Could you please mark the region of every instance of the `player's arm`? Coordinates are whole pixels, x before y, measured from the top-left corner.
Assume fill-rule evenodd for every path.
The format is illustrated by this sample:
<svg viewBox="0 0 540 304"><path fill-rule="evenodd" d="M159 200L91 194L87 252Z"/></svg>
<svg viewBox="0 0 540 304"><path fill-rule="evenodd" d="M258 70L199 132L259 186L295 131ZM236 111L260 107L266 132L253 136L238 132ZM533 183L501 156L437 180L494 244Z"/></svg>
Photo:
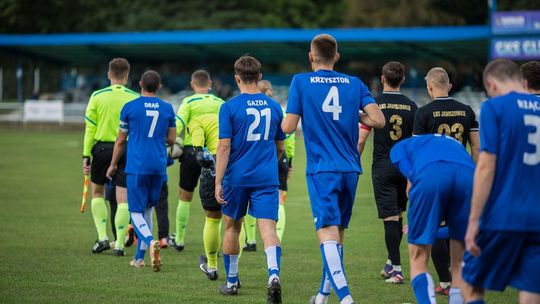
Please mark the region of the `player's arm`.
<svg viewBox="0 0 540 304"><path fill-rule="evenodd" d="M364 125L374 128L379 129L385 127L385 119L384 115L377 105L376 103L370 103L363 108L363 113L359 113L360 122Z"/></svg>
<svg viewBox="0 0 540 304"><path fill-rule="evenodd" d="M172 145L175 144L176 140L176 127L170 127L168 128L167 139L167 143L168 145Z"/></svg>
<svg viewBox="0 0 540 304"><path fill-rule="evenodd" d="M297 127L300 117L299 115L295 114L288 113L286 117L283 120L281 127L284 133L288 134L292 133L296 131Z"/></svg>
<svg viewBox="0 0 540 304"><path fill-rule="evenodd" d="M127 142L127 138L128 134L126 129L126 131L122 130L120 130L116 140L114 146L111 162L106 174L107 178L111 179L112 181L112 178L116 172L117 168L117 164L123 152L124 152L125 144Z"/></svg>
<svg viewBox="0 0 540 304"><path fill-rule="evenodd" d="M97 109L94 98L91 97L87 106L85 114L85 130L83 146L83 174L88 175L90 174L90 161L92 146L94 145L95 135L97 128Z"/></svg>
<svg viewBox="0 0 540 304"><path fill-rule="evenodd" d="M479 132L477 131L472 131L470 132L469 133L469 142L471 151L471 155L475 163L478 163L480 151L479 152L480 146Z"/></svg>
<svg viewBox="0 0 540 304"><path fill-rule="evenodd" d="M302 114L301 99L301 95L300 91L298 87L299 86L296 75L293 79L289 88L287 108L286 112L287 114L282 121L281 126L282 131L287 134L291 134L297 129L298 123Z"/></svg>
<svg viewBox="0 0 540 304"><path fill-rule="evenodd" d="M275 140L275 142L277 154L278 159L280 159L285 151L284 141L282 140Z"/></svg>
<svg viewBox="0 0 540 304"><path fill-rule="evenodd" d="M478 162L474 177L474 182L471 208L468 227L465 241L467 251L477 257L480 253L480 249L476 244L476 236L478 235L479 227L479 221L492 187L495 174L497 155L493 154L484 151L480 153Z"/></svg>
<svg viewBox="0 0 540 304"><path fill-rule="evenodd" d="M176 135L179 136L181 135L182 131L186 128L189 121L190 108L188 103L187 103L186 99L184 99L177 112L176 117L177 122Z"/></svg>
<svg viewBox="0 0 540 304"><path fill-rule="evenodd" d="M371 132L371 128L362 124L360 127L359 134L359 138L357 146L358 151L360 155L362 155L365 145L366 142Z"/></svg>
<svg viewBox="0 0 540 304"><path fill-rule="evenodd" d="M223 191L222 184L225 171L228 165L231 146L231 138L223 138L219 140L216 158L216 166L215 189L215 193L216 199L219 204L227 204L223 197Z"/></svg>

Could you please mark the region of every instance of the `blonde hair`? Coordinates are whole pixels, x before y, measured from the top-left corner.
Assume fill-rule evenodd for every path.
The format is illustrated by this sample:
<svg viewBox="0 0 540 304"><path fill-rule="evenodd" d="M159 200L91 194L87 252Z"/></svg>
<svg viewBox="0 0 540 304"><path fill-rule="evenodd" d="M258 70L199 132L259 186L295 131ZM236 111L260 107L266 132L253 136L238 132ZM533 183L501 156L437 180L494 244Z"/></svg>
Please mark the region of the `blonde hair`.
<svg viewBox="0 0 540 304"><path fill-rule="evenodd" d="M444 89L449 87L450 83L449 77L447 73L443 68L439 67L435 67L430 70L427 74L425 78L426 81L433 86L440 89Z"/></svg>

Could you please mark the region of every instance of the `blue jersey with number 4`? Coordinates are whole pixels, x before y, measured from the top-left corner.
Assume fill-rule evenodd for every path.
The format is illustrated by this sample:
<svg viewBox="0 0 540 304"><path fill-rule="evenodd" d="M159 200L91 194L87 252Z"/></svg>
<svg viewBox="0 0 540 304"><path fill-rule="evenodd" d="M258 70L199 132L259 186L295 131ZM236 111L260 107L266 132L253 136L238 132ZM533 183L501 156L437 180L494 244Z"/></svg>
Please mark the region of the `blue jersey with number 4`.
<svg viewBox="0 0 540 304"><path fill-rule="evenodd" d="M243 94L233 98L221 106L219 114L219 139L231 138L231 148L228 165L224 177L223 184L238 187L256 187L278 185L278 163L275 140L285 140L285 135L280 127L283 115L280 105L272 99L261 93L255 94Z"/></svg>
<svg viewBox="0 0 540 304"><path fill-rule="evenodd" d="M296 114L302 117L302 130L304 137L307 156L307 163L306 174L312 174L323 172L356 172L361 173L359 154L357 150L359 111L369 104L375 102L365 84L356 77L327 70L319 70L315 72L295 75L290 86L288 100L287 113Z"/></svg>
<svg viewBox="0 0 540 304"><path fill-rule="evenodd" d="M166 141L169 128L175 127L175 115L172 106L168 103L156 97L141 97L125 104L121 112L120 119L120 130L125 133L128 133L127 156L126 173L130 174L151 175L165 175L167 164Z"/></svg>
<svg viewBox="0 0 540 304"><path fill-rule="evenodd" d="M540 232L540 98L533 95L512 92L506 95L495 97L483 103L480 118L480 150L496 155L496 171L491 192L487 201L481 218L480 227L486 230L511 231L533 231Z"/></svg>

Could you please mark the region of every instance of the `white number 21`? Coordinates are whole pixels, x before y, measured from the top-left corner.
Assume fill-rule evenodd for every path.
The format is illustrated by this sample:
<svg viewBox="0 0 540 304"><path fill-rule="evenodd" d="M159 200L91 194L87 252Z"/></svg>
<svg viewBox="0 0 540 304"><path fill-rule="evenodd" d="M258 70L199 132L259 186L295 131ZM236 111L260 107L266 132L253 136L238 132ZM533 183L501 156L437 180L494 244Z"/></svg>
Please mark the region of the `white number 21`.
<svg viewBox="0 0 540 304"><path fill-rule="evenodd" d="M255 108L247 108L245 112L249 115L253 115L255 119L248 128L248 132L246 140L249 141L259 141L261 138L261 134L255 133L255 129L259 127L261 119L260 120L261 116L265 117L265 125L264 140L268 140L270 127L271 117L271 113L270 108L265 108L259 111Z"/></svg>
<svg viewBox="0 0 540 304"><path fill-rule="evenodd" d="M338 90L336 86L332 86L329 91L322 105L322 110L325 112L332 113L333 115L333 120L339 120L340 114L342 111L342 107L340 106L339 99L339 95Z"/></svg>

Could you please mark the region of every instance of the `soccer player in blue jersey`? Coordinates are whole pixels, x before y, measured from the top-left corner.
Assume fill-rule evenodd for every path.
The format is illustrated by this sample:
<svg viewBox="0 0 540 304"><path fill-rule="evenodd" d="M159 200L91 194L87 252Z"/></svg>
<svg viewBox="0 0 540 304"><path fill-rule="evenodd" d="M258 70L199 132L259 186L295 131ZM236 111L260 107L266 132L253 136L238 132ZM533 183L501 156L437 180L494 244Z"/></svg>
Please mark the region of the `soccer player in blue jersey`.
<svg viewBox="0 0 540 304"><path fill-rule="evenodd" d="M256 84L262 78L260 61L250 56L242 56L234 63L235 78L241 93L221 106L219 114L219 140L217 154L215 192L218 203L222 204L225 231L223 241L224 264L228 280L219 289L223 295L236 295L240 286L238 275L239 235L242 224L242 219L248 211L251 216L257 218L258 226L266 253L268 270L268 284L267 303L281 303L280 269L281 247L276 231L276 222L278 218L279 195L278 190L278 158L283 152L285 135L281 129L283 114L279 104L259 91Z"/></svg>
<svg viewBox="0 0 540 304"><path fill-rule="evenodd" d="M161 263L159 241L154 240L152 236L152 211L158 202L166 173L167 161L166 142L170 145L174 144L176 135L174 110L170 104L156 97L155 93L161 86L161 80L159 74L154 71L148 71L143 74L139 83L141 87L141 97L127 103L123 108L120 115L120 125L119 134L115 143L112 160L107 173L108 178L113 176L117 168L118 161L128 137L127 150L127 165L126 163L128 205L132 222L139 240L136 255L130 264L135 267L143 267L145 251L149 248L153 271L159 272L161 268Z"/></svg>
<svg viewBox="0 0 540 304"><path fill-rule="evenodd" d="M357 150L359 120L370 127L380 128L385 125L385 119L364 83L357 78L333 71L334 65L339 58L336 41L331 35L321 34L312 39L309 59L314 72L294 75L289 91L287 115L282 125L284 133L293 133L301 117L307 156L307 182L315 225L322 255L323 267L322 281L318 294L311 299L311 303L327 303L332 286L336 292L341 303L353 303L349 290L343 266L343 240L344 230L349 224L357 186L358 177L361 172L359 154Z"/></svg>
<svg viewBox="0 0 540 304"><path fill-rule="evenodd" d="M540 98L526 91L519 68L514 62L504 59L497 59L487 65L483 74L483 81L487 92L492 98L482 104L480 120L480 155L474 178L474 188L466 240L467 252L464 257L463 278L469 285L463 292L468 303L483 303L484 288L503 291L508 284L519 290L519 303L540 303L540 284L537 277L540 272L540 106Z"/></svg>
<svg viewBox="0 0 540 304"><path fill-rule="evenodd" d="M444 220L448 225L450 244L450 265L452 276L449 304L462 304L463 300L460 289L463 284L461 277L461 264L464 251L464 240L472 190L472 184L474 168L474 162L461 143L449 136L436 134L437 135L419 135L404 140L398 143L391 149L390 156L391 161L407 179L409 192L408 231L409 254L411 269L412 286L418 303L423 304L435 303L435 297L433 280L428 271L428 264L432 246L436 240L440 222Z"/></svg>

